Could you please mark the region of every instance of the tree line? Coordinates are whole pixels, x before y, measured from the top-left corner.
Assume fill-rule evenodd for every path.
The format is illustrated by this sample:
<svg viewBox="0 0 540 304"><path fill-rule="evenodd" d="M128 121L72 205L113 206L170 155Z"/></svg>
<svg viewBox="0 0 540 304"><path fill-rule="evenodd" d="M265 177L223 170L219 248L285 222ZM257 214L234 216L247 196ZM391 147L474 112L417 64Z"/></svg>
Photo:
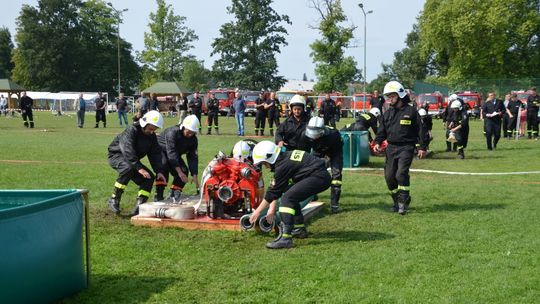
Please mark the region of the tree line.
<svg viewBox="0 0 540 304"><path fill-rule="evenodd" d="M18 17L14 44L8 28L0 28L0 78L11 78L30 90L67 91L117 91L118 78L117 61L120 57L122 90L129 94L149 86L156 81L177 81L188 91L203 90L217 86L277 90L286 80L278 74L276 55L287 43L287 26L293 24L288 15L280 14L272 8L273 0L232 0L226 11L234 18L220 27L220 36L213 40L211 55L219 56L210 69L206 68L203 61L189 53L198 37L194 31L185 25L186 17L176 14L172 6L163 0L156 0L158 8L149 14L148 30L144 34L144 50L136 53L129 42L117 37L117 27L123 15L101 0L39 0L37 6L23 5ZM490 0L484 1L450 0L445 1L427 0L412 29L405 39L405 49L395 52L392 64L382 64L382 72L368 84L368 90L381 89L388 80L399 80L409 88L418 80L453 87L481 78L535 78L540 68L540 0ZM362 81L364 76L352 57L344 55L346 49L350 47L355 27L349 24L340 0L309 0L307 6L315 11L320 20L313 27L321 36L310 45L316 80L316 91L346 91L348 84ZM395 24L399 27L399 20L391 20Z"/></svg>

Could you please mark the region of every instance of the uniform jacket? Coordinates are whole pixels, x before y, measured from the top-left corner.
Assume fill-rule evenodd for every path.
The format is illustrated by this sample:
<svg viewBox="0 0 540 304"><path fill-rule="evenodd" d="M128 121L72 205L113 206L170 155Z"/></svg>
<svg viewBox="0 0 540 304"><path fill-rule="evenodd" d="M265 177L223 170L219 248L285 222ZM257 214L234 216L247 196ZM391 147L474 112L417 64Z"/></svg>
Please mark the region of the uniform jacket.
<svg viewBox="0 0 540 304"><path fill-rule="evenodd" d="M494 121L501 120L502 116L506 111L506 110L502 101L500 100L494 99L496 100L486 101L482 106L483 114L483 118L485 119L489 119ZM497 115L493 117L487 117L486 114L490 114L495 112L501 112L501 115Z"/></svg>
<svg viewBox="0 0 540 304"><path fill-rule="evenodd" d="M344 128L343 127L342 131L368 131L370 127L376 135L378 128L377 129L378 121L378 120L373 114L369 113L361 113L357 118L356 122L352 124L348 125Z"/></svg>
<svg viewBox="0 0 540 304"><path fill-rule="evenodd" d="M297 149L307 151L310 149L309 145L306 145L302 138L308 122L309 120L308 116L304 113L299 121L293 116L288 117L278 128L275 135L275 142L278 143L283 140L287 145L283 146L288 150L292 150Z"/></svg>
<svg viewBox="0 0 540 304"><path fill-rule="evenodd" d="M27 96L22 96L20 100L20 109L23 111L27 111L32 110L33 103L33 99L31 97Z"/></svg>
<svg viewBox="0 0 540 304"><path fill-rule="evenodd" d="M278 199L286 190L290 180L295 183L305 178L312 176L320 176L328 173L325 166L324 160L315 156L309 154L308 152L299 150L292 150L294 151L281 152L275 163L274 178L267 190L265 196L266 201L271 202Z"/></svg>
<svg viewBox="0 0 540 304"><path fill-rule="evenodd" d="M208 99L207 104L208 111L209 113L213 113L215 114L219 112L219 100L215 98L210 98L212 99Z"/></svg>
<svg viewBox="0 0 540 304"><path fill-rule="evenodd" d="M325 99L321 104L321 106L320 111L324 118L327 119L333 118L334 116L337 112L337 107L333 99Z"/></svg>
<svg viewBox="0 0 540 304"><path fill-rule="evenodd" d="M266 103L265 99L257 98L255 101L257 113L260 115L262 115L261 114L265 116L267 112L267 109L264 108L265 103L266 105ZM262 105L264 105L263 106L259 106Z"/></svg>
<svg viewBox="0 0 540 304"><path fill-rule="evenodd" d="M153 169L157 173L163 173L163 169L161 163L162 151L158 143L156 134L146 135L143 132L139 122L132 124L116 137L108 147L109 157L113 154L121 154L127 163L136 171L144 167L140 160L144 157L147 156Z"/></svg>
<svg viewBox="0 0 540 304"><path fill-rule="evenodd" d="M525 105L519 100L512 101L512 99L508 104L507 108L513 116L518 115L520 106L523 110L525 107Z"/></svg>
<svg viewBox="0 0 540 304"><path fill-rule="evenodd" d="M267 99L266 102L267 105L272 105L267 109L269 114L275 114L277 110L278 114L280 111L280 103L278 99L277 98L272 100L271 99Z"/></svg>
<svg viewBox="0 0 540 304"><path fill-rule="evenodd" d="M200 97L197 98L193 98L191 101L190 100L188 105L190 109L192 114L196 115L200 115L202 112L202 101Z"/></svg>
<svg viewBox="0 0 540 304"><path fill-rule="evenodd" d="M189 170L192 176L198 174L198 140L196 136L193 136L189 138L184 136L182 129L177 124L164 130L158 137L158 141L161 148L166 156L168 164L173 168L180 166L179 160L182 154L187 154L187 158Z"/></svg>
<svg viewBox="0 0 540 304"><path fill-rule="evenodd" d="M540 95L537 94L536 96L530 95L527 100L527 110L533 113L538 113L540 104Z"/></svg>
<svg viewBox="0 0 540 304"><path fill-rule="evenodd" d="M316 156L321 157L327 156L331 158L342 157L343 153L343 143L340 132L334 129L331 129L327 127L324 134L320 138L316 140L311 140L305 136L304 137L308 142L308 143L315 153Z"/></svg>
<svg viewBox="0 0 540 304"><path fill-rule="evenodd" d="M382 116L376 138L376 143L380 145L386 139L389 144L400 145L404 145L409 144L414 145L418 143L421 149L425 149L426 145L424 141L420 136L420 117L416 109L401 100L403 106L399 108L391 106Z"/></svg>

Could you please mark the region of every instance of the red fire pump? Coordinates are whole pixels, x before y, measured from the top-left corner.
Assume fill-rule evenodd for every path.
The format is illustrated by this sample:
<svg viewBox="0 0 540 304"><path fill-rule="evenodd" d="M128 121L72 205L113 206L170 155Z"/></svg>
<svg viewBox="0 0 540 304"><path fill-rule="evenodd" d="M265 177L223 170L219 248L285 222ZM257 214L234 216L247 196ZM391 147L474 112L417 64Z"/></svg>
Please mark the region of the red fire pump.
<svg viewBox="0 0 540 304"><path fill-rule="evenodd" d="M262 178L262 173L249 163L240 162L232 158L223 157L216 159L209 164L209 177L205 180L203 185L204 193L204 200L207 205L207 214L210 218L237 219L245 214L252 213L258 206L261 202L264 191L264 182Z"/></svg>

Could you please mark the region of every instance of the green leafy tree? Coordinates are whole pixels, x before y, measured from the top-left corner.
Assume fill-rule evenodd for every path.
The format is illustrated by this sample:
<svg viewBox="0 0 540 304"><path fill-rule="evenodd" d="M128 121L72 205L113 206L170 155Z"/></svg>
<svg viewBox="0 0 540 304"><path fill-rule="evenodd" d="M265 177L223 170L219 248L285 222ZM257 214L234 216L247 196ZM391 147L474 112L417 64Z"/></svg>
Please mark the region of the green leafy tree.
<svg viewBox="0 0 540 304"><path fill-rule="evenodd" d="M184 66L181 79L182 79L181 83L183 87L189 91L204 91L209 89L208 82L209 84L209 80L210 71L204 68L203 62L192 59L187 61Z"/></svg>
<svg viewBox="0 0 540 304"><path fill-rule="evenodd" d="M357 64L351 56L344 56L345 49L350 45L353 34L354 26L345 27L340 24L348 20L342 9L340 0L328 0L320 1L312 0L311 5L318 13L321 19L317 28L322 36L309 46L313 49L311 55L316 66L315 73L318 77L318 81L314 88L317 91L336 91L346 92L348 83L360 80L360 71L356 68Z"/></svg>
<svg viewBox="0 0 540 304"><path fill-rule="evenodd" d="M12 69L14 67L11 59L12 53L14 47L11 39L11 35L9 31L10 30L5 27L0 28L0 78L10 78Z"/></svg>
<svg viewBox="0 0 540 304"><path fill-rule="evenodd" d="M184 64L193 57L186 53L193 47L192 42L198 40L198 37L193 30L184 25L186 18L175 14L171 5L166 4L164 0L157 0L158 7L156 13L150 13L149 32L144 33L145 50L140 55L140 61L146 66L145 73L143 77L144 81L151 80L162 80L173 81L180 80ZM145 83L146 86L152 83Z"/></svg>
<svg viewBox="0 0 540 304"><path fill-rule="evenodd" d="M216 78L226 86L256 89L268 88L277 89L286 82L283 76L277 76L277 62L275 55L280 52L281 46L287 45L286 40L287 31L282 23L291 24L287 15L279 15L271 6L273 0L232 0L232 5L226 8L228 13L234 15L235 20L223 25L220 30L220 37L215 39L212 44L213 50L211 55L217 54L221 57L214 62L213 69Z"/></svg>
<svg viewBox="0 0 540 304"><path fill-rule="evenodd" d="M425 79L428 74L428 64L421 55L420 48L420 40L418 26L414 24L413 31L408 34L406 40L405 40L407 47L399 51L394 53L394 60L392 64L391 69L394 78L399 80L406 88L412 88L416 79Z"/></svg>

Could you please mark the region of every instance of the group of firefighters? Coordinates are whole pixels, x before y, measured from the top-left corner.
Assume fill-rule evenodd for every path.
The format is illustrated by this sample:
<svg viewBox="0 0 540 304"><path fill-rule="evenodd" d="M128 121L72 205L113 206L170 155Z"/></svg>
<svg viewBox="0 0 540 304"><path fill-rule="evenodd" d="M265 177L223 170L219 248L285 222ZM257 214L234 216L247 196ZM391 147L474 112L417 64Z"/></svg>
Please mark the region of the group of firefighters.
<svg viewBox="0 0 540 304"><path fill-rule="evenodd" d="M342 141L338 130L326 125L323 117L309 117L306 111L306 98L296 94L289 102L290 114L275 132L275 141L264 140L251 147L251 159L254 166L270 168L274 173L274 177L265 194L262 202L249 219L254 222L263 210L268 208L267 219L270 223L277 211L281 218L280 235L266 246L270 248L289 248L293 246L293 237L302 238L308 236L299 203L327 189L331 189L331 213L340 212L339 202L341 191L343 162ZM121 197L130 179L139 186L136 205L130 215L136 215L140 205L148 201L153 184L156 188L155 200L164 200L164 189L168 184L169 174L173 177L168 198L178 201L190 174L197 190L199 187L197 175L198 153L198 143L196 134L200 131L200 119L195 115L189 115L175 125L156 135L156 130L163 127L163 117L158 111L149 111L114 139L108 149L109 164L119 173L112 195L108 202L109 207L114 213L119 214ZM421 118L415 108L409 105L409 98L404 88L400 83L393 81L385 85L384 94L392 106L383 114L374 109L364 116L364 120L379 120L375 150L387 140L385 178L393 200L392 210L402 215L406 214L411 200L409 192L409 168L416 152L421 159L425 156L426 144L419 136ZM153 171L140 162L144 157L148 158ZM352 128L360 129L362 123L360 118ZM187 155L187 166L182 158L183 154ZM276 203L281 197L281 203L276 211Z"/></svg>

